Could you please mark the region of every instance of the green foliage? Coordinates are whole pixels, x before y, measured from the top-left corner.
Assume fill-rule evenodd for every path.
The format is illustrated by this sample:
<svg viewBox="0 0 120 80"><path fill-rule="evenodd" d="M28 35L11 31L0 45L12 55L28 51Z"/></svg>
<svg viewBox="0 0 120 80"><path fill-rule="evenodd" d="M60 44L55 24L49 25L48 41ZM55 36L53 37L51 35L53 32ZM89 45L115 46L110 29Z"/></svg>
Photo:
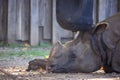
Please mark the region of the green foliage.
<svg viewBox="0 0 120 80"><path fill-rule="evenodd" d="M31 46L27 43L22 44L24 43L7 43L5 44L4 42L0 42L0 46L3 47L15 48L18 47L26 47L30 46L28 47L35 48L40 48L38 47L43 48L50 48L51 46L52 45L48 42L39 43L41 44L37 46ZM27 46L26 46L26 45L27 45Z"/></svg>
<svg viewBox="0 0 120 80"><path fill-rule="evenodd" d="M27 56L25 57L34 56L39 56L46 57L44 56L49 55L49 50L27 50L25 51L21 51L17 53L19 57L20 56Z"/></svg>
<svg viewBox="0 0 120 80"><path fill-rule="evenodd" d="M24 44L14 43L8 43L0 42L0 46L3 47L8 47L12 48L19 47L24 47Z"/></svg>
<svg viewBox="0 0 120 80"><path fill-rule="evenodd" d="M0 58L6 58L4 57L11 58L12 58L16 56L17 57L23 57L27 58L32 57L44 57L50 54L48 53L50 52L48 48L48 50L40 49L41 50L37 49L29 50L31 49L29 49L27 50L13 51L8 51L0 52ZM24 48L23 47L23 49L24 49Z"/></svg>
<svg viewBox="0 0 120 80"><path fill-rule="evenodd" d="M13 43L9 43L5 46L8 47L12 48L19 47L24 47L24 44Z"/></svg>
<svg viewBox="0 0 120 80"><path fill-rule="evenodd" d="M0 42L0 45L1 47L4 46L4 42Z"/></svg>
<svg viewBox="0 0 120 80"><path fill-rule="evenodd" d="M46 43L42 43L41 42L40 47L45 48L50 48L51 46L51 44L47 42Z"/></svg>
<svg viewBox="0 0 120 80"><path fill-rule="evenodd" d="M49 43L41 43L40 46L33 46L35 47L28 45L30 44L16 44L10 43L12 44L8 44L4 47L8 49L2 50L1 48L0 55L0 59L4 58L8 58L21 57L27 58L36 57L44 57L44 58L49 55L50 51L51 44ZM0 44L1 45L3 46L3 44Z"/></svg>
<svg viewBox="0 0 120 80"><path fill-rule="evenodd" d="M41 43L37 46L31 46L31 48L50 48L51 47L51 43L47 42L42 42L44 43Z"/></svg>

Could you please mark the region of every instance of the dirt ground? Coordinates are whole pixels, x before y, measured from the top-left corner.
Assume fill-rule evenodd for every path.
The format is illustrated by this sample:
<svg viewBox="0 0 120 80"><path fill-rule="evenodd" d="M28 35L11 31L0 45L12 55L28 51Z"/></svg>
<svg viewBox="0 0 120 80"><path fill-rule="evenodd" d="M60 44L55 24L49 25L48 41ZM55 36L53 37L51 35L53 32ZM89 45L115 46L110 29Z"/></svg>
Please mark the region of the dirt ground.
<svg viewBox="0 0 120 80"><path fill-rule="evenodd" d="M117 73L106 74L106 73L104 73L102 70L100 70L96 72L93 72L93 73L67 73L67 74L62 73L62 74L56 74L56 73L46 73L46 72L43 72L41 73L39 70L38 71L30 71L30 72L26 72L27 66L28 66L28 62L30 61L30 59L27 59L23 57L16 57L12 59L8 59L6 58L5 60L0 59L0 69L5 71L8 72L8 73L4 73L2 71L0 71L0 80L120 80L120 74L117 74ZM31 60L35 58L32 58ZM10 73L9 75L8 73Z"/></svg>

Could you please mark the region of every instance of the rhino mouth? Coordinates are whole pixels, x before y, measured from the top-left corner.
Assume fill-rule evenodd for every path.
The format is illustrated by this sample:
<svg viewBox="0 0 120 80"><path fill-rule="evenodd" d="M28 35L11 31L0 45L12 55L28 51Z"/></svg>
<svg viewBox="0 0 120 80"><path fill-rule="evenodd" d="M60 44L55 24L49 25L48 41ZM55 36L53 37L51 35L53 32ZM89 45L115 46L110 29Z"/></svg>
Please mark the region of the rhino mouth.
<svg viewBox="0 0 120 80"><path fill-rule="evenodd" d="M50 68L48 71L54 73L68 73L69 71L67 70L69 69L63 66L56 65L56 66Z"/></svg>
<svg viewBox="0 0 120 80"><path fill-rule="evenodd" d="M51 72L56 73L68 73L67 69L66 68L62 68L58 67L60 68L53 68L49 71Z"/></svg>

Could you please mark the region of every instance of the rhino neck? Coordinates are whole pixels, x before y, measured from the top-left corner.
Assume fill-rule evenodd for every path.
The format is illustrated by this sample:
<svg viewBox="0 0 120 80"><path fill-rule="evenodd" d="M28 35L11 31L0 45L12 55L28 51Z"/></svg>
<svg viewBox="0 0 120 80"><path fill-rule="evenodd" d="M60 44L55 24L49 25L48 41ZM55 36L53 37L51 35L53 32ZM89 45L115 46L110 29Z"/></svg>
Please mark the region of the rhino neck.
<svg viewBox="0 0 120 80"><path fill-rule="evenodd" d="M79 32L79 33L76 39L75 39L71 41L66 42L65 45L65 46L70 47L76 46L81 40L82 37L84 33L83 32Z"/></svg>
<svg viewBox="0 0 120 80"><path fill-rule="evenodd" d="M82 39L84 35L85 32L84 31L80 31L76 39L73 40L73 44L75 45L82 41Z"/></svg>

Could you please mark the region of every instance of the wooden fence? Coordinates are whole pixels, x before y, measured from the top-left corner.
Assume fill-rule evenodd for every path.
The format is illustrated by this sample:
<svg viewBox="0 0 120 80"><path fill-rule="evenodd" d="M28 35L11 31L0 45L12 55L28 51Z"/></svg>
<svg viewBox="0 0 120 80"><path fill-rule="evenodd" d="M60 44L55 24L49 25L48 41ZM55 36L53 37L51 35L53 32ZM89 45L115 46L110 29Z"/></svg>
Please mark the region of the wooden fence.
<svg viewBox="0 0 120 80"><path fill-rule="evenodd" d="M64 40L72 39L74 35L71 31L69 31L62 29L56 20L56 0L0 0L0 41L4 41L10 43L27 42L34 46L39 44L45 41L50 41L48 42L54 43L59 40L65 41ZM120 0L94 0L94 23L98 22L116 13L120 10Z"/></svg>

